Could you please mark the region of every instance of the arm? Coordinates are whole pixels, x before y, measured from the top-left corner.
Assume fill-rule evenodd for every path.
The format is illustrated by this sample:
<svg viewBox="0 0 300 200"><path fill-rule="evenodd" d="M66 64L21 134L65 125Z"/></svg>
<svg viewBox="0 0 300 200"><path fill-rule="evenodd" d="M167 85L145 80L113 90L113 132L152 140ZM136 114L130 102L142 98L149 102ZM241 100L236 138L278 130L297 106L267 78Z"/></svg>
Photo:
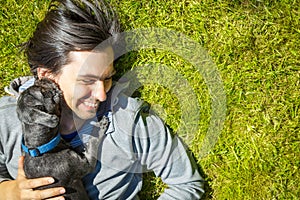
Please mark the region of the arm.
<svg viewBox="0 0 300 200"><path fill-rule="evenodd" d="M159 199L162 200L170 200L176 199L185 200L200 199L204 192L203 180L197 171L197 167L193 159L187 152L185 147L179 138L175 136L172 136L169 130L157 116L145 114L144 113L139 116L139 119L135 129L136 135L135 141L137 152L144 152L139 154L139 158L142 164L146 166L148 170L153 170L157 177L161 177L162 181L168 185L164 192Z"/></svg>
<svg viewBox="0 0 300 200"><path fill-rule="evenodd" d="M35 179L26 179L24 169L23 171L23 166L24 158L22 155L19 160L18 177L14 180L6 180L1 182L0 185L0 196L0 200L4 200L9 199L13 200L38 199L44 199L49 198L63 194L65 192L64 188L54 188L43 190L32 190L35 188L46 185L52 184L54 181L54 179L50 177L47 177ZM61 196L57 197L51 199L54 200L65 199Z"/></svg>

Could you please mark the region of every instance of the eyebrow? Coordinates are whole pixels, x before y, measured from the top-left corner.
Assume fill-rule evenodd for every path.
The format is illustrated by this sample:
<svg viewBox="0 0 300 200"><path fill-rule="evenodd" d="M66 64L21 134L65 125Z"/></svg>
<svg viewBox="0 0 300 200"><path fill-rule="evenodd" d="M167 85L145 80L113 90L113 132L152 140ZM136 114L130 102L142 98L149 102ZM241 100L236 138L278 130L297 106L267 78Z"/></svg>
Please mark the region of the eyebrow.
<svg viewBox="0 0 300 200"><path fill-rule="evenodd" d="M106 74L102 76L98 76L94 74L88 74L78 75L78 78L90 78L102 80L108 79L112 77L112 76L116 74L116 70L114 69L112 72L107 75Z"/></svg>

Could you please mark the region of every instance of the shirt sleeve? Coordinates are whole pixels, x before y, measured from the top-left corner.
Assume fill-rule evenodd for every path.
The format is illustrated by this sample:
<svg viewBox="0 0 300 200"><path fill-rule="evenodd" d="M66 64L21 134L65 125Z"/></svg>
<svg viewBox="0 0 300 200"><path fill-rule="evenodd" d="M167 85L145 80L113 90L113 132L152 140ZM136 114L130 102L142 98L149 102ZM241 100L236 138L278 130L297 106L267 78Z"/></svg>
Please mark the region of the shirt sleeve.
<svg viewBox="0 0 300 200"><path fill-rule="evenodd" d="M16 102L15 98L11 97L5 97L0 97L0 123L1 121L0 128L0 182L6 180L10 180L14 179L17 173L18 159L21 153L19 146L20 145L21 127L20 123L18 122L16 112L15 113Z"/></svg>
<svg viewBox="0 0 300 200"><path fill-rule="evenodd" d="M185 145L178 137L171 134L168 128L159 117L144 112L140 112L136 121L134 138L136 151L138 152L138 158L143 166L148 170L154 172L168 186L158 199L163 200L175 200L173 199L187 200L200 199L204 192L204 187L203 180L198 171L197 166L191 155L189 154Z"/></svg>

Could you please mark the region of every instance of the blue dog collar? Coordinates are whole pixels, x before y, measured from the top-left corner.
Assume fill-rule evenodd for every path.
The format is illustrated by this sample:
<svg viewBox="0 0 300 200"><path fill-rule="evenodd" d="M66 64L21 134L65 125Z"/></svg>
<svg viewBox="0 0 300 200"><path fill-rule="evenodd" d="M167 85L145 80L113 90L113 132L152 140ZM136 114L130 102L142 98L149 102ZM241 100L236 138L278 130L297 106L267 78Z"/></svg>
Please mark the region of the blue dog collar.
<svg viewBox="0 0 300 200"><path fill-rule="evenodd" d="M31 148L26 147L24 141L24 136L22 139L22 143L21 145L24 152L29 154L30 156L35 157L39 156L52 150L58 145L61 139L61 135L59 134L50 141L49 142L38 147L33 149Z"/></svg>

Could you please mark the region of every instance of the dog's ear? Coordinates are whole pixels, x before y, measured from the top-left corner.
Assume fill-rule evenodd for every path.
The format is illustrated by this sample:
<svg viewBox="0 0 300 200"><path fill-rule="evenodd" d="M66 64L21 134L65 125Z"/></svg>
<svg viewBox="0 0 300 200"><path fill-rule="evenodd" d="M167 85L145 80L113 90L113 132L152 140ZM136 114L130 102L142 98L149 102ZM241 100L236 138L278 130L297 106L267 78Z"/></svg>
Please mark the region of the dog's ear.
<svg viewBox="0 0 300 200"><path fill-rule="evenodd" d="M53 114L49 114L38 109L34 108L29 108L31 109L26 109L20 114L19 115L20 120L25 123L28 124L38 124L51 128L55 128L59 123L59 117Z"/></svg>
<svg viewBox="0 0 300 200"><path fill-rule="evenodd" d="M20 95L19 100L20 103L29 107L42 106L44 105L44 97L40 90L35 86L33 86L29 89L24 91L23 94Z"/></svg>

